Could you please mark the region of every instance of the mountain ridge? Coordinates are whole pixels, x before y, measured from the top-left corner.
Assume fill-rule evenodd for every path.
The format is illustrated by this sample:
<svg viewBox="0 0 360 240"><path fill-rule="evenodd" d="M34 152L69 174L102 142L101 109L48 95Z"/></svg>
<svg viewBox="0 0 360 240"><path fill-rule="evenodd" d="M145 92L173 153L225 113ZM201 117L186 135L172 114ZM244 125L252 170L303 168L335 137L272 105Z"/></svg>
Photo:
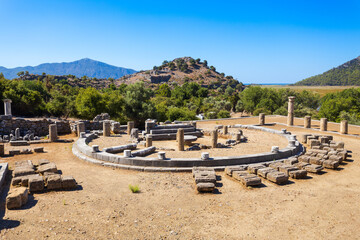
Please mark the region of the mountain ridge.
<svg viewBox="0 0 360 240"><path fill-rule="evenodd" d="M360 56L355 58L325 72L305 79L295 83L294 85L299 85L299 86L303 85L308 86L360 86Z"/></svg>
<svg viewBox="0 0 360 240"><path fill-rule="evenodd" d="M51 75L73 75L77 77L81 77L85 76L93 78L119 78L126 75L134 73L138 71L128 68L119 67L108 64L88 58L84 58L82 59L70 62L50 63L43 63L36 66L26 66L22 67L8 68L0 66L0 72L2 72L5 78L11 79L18 78L17 73L23 71L27 71L32 74L41 74L44 72Z"/></svg>

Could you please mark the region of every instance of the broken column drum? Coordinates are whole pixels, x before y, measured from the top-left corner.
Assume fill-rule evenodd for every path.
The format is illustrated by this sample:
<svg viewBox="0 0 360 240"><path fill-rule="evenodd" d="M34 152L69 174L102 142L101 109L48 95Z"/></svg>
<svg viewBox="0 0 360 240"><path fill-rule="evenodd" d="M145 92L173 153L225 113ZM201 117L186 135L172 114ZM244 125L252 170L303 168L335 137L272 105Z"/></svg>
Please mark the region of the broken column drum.
<svg viewBox="0 0 360 240"><path fill-rule="evenodd" d="M110 122L109 120L105 120L104 122L103 120L103 136L105 137L109 137L111 132L111 127Z"/></svg>
<svg viewBox="0 0 360 240"><path fill-rule="evenodd" d="M226 124L223 129L223 132L225 135L228 134L228 127Z"/></svg>
<svg viewBox="0 0 360 240"><path fill-rule="evenodd" d="M305 116L304 119L304 128L311 128L311 116Z"/></svg>
<svg viewBox="0 0 360 240"><path fill-rule="evenodd" d="M131 131L134 127L134 122L133 121L129 121L127 124L127 134L130 135L131 135Z"/></svg>
<svg viewBox="0 0 360 240"><path fill-rule="evenodd" d="M290 126L294 125L294 102L295 98L294 96L290 96L289 98L288 96L288 112L287 125Z"/></svg>
<svg viewBox="0 0 360 240"><path fill-rule="evenodd" d="M51 142L53 142L57 140L57 125L55 124L50 124L49 127L49 138Z"/></svg>
<svg viewBox="0 0 360 240"><path fill-rule="evenodd" d="M264 113L260 113L259 116L259 125L264 125L265 123L265 114Z"/></svg>
<svg viewBox="0 0 360 240"><path fill-rule="evenodd" d="M11 106L12 101L9 99L5 99L3 100L4 102L4 115L12 116L10 115L12 115Z"/></svg>
<svg viewBox="0 0 360 240"><path fill-rule="evenodd" d="M327 131L327 118L321 118L320 121L320 131Z"/></svg>
<svg viewBox="0 0 360 240"><path fill-rule="evenodd" d="M341 120L340 127L340 133L343 134L348 134L348 122L347 120L343 120L342 122Z"/></svg>
<svg viewBox="0 0 360 240"><path fill-rule="evenodd" d="M217 146L218 134L217 130L213 130L211 134L211 144L212 148L216 148Z"/></svg>
<svg viewBox="0 0 360 240"><path fill-rule="evenodd" d="M179 128L177 132L177 137L178 149L180 151L184 151L184 130L183 128Z"/></svg>

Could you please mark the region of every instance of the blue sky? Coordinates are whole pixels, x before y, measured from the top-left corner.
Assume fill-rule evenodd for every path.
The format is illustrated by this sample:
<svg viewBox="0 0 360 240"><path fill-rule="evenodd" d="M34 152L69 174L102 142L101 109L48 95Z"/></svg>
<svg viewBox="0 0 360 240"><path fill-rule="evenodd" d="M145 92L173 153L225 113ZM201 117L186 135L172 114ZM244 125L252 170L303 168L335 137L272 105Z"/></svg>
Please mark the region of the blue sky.
<svg viewBox="0 0 360 240"><path fill-rule="evenodd" d="M31 0L0 0L0 66L10 67L36 65L46 62L67 62L87 57L114 65L138 70L149 69L165 60L171 60L177 57L188 56L205 59L219 71L232 76L245 83L292 83L307 77L318 74L339 65L360 55L360 1L232 1L135 1Z"/></svg>

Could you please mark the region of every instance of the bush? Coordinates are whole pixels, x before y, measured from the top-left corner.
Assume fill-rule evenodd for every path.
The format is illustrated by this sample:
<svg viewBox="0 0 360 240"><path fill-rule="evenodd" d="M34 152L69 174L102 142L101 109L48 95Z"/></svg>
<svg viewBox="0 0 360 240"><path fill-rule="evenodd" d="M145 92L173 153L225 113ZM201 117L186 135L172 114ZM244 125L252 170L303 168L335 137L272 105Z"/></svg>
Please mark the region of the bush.
<svg viewBox="0 0 360 240"><path fill-rule="evenodd" d="M271 111L268 110L263 108L257 108L253 113L253 115L257 116L261 113L264 113L266 115L271 115Z"/></svg>
<svg viewBox="0 0 360 240"><path fill-rule="evenodd" d="M218 115L217 113L217 118L230 118L230 112L225 110L220 110L222 111L219 111Z"/></svg>
<svg viewBox="0 0 360 240"><path fill-rule="evenodd" d="M139 193L140 191L140 189L138 185L131 185L130 183L129 188L132 192L133 193Z"/></svg>

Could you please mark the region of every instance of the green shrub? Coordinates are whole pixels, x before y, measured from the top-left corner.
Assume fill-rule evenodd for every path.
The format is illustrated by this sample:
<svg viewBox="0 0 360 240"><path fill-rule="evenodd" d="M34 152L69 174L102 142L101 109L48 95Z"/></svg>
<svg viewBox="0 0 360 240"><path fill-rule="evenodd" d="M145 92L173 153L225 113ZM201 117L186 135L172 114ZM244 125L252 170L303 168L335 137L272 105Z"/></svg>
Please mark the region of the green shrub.
<svg viewBox="0 0 360 240"><path fill-rule="evenodd" d="M218 115L217 113L217 118L230 118L230 112L226 110L222 110L220 111L219 111Z"/></svg>
<svg viewBox="0 0 360 240"><path fill-rule="evenodd" d="M131 185L130 183L129 188L132 192L133 193L139 193L140 191L140 189L138 185Z"/></svg>

